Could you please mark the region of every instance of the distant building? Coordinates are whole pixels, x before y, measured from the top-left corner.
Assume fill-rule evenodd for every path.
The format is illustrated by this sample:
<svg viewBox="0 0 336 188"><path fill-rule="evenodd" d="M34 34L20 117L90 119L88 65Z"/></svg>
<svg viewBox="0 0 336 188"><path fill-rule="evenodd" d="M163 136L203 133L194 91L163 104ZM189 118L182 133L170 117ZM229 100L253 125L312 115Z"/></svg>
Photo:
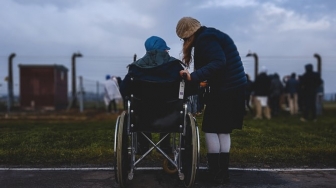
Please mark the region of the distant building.
<svg viewBox="0 0 336 188"><path fill-rule="evenodd" d="M28 110L39 109L50 110L63 109L67 107L68 103L68 69L61 65L53 64L55 65L19 65L20 75L20 108Z"/></svg>

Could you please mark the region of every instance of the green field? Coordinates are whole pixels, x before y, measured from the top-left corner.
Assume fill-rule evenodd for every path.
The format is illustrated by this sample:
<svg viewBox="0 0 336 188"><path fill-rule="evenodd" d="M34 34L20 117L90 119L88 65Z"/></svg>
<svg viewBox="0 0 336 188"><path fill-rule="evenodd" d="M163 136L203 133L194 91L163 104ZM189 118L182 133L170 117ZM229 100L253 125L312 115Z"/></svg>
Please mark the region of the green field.
<svg viewBox="0 0 336 188"><path fill-rule="evenodd" d="M66 118L67 114L49 116L42 118L41 115L28 114L13 118L7 119L2 116L0 120L0 165L3 167L26 166L60 167L77 166L112 166L113 162L113 153L114 131L115 122L117 115L108 115L103 112L87 113L70 116L78 118ZM336 109L331 105L326 107L322 116L319 116L317 122L303 122L299 121L299 116L290 116L287 112L283 112L280 116L269 120L253 120L251 115L246 116L244 123L243 130L235 130L231 136L232 140L231 153L231 167L336 167ZM201 133L201 162L205 162L206 151L204 141L203 131ZM201 127L202 116L197 116L199 126ZM157 156L154 151L151 156Z"/></svg>

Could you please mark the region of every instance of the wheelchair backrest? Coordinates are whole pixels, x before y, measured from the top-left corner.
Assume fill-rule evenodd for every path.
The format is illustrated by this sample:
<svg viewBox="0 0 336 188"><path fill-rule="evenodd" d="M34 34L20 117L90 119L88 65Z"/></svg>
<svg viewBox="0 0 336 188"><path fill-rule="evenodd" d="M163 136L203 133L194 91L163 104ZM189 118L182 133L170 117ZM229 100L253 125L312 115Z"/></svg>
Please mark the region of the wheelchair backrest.
<svg viewBox="0 0 336 188"><path fill-rule="evenodd" d="M184 103L185 99L179 99L179 95L180 81L164 83L149 82L145 81L135 80L132 83L131 92L130 121L131 125L130 130L133 131L160 132L181 132L184 119Z"/></svg>

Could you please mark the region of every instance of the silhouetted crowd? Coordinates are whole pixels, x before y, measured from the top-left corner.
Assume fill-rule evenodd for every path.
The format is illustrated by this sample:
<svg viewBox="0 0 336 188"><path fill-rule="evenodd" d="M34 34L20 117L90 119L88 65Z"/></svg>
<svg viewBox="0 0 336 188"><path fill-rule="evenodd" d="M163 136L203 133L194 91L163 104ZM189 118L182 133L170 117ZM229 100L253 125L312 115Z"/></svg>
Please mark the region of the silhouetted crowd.
<svg viewBox="0 0 336 188"><path fill-rule="evenodd" d="M253 82L246 73L248 83L246 87L246 107L247 113L249 112L254 115L254 119L264 119L262 118L270 119L279 115L281 111L286 110L292 115L296 115L301 114L300 120L304 122L308 120L317 121L317 115L322 114L322 102L324 89L323 86L323 81L319 73L313 71L313 65L308 63L305 67L305 74L297 76L296 73L292 73L290 76L286 76L281 80L278 74L276 73L268 75L266 67L262 67L259 73ZM252 104L254 108L251 108L250 104Z"/></svg>

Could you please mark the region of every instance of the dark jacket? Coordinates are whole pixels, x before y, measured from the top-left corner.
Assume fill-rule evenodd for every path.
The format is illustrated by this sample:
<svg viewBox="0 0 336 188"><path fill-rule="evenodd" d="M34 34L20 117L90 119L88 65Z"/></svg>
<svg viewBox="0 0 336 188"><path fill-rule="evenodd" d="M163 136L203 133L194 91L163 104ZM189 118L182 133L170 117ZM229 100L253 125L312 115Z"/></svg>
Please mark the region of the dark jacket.
<svg viewBox="0 0 336 188"><path fill-rule="evenodd" d="M124 98L130 94L132 85L132 79L160 83L164 83L177 81L181 81L182 79L179 73L182 70L184 70L183 63L179 60L169 56L168 52L164 51L156 50L146 52L145 56L136 61L129 65L129 69L127 74L123 80L120 87L120 92ZM185 95L188 96L192 94L197 94L197 84L187 83L185 89L186 87ZM159 92L158 90L154 92Z"/></svg>
<svg viewBox="0 0 336 188"><path fill-rule="evenodd" d="M191 73L191 77L193 82L199 82L207 80L212 90L218 90L224 92L234 89L243 88L247 81L244 70L240 55L234 42L228 35L214 28L210 28L203 26L196 32L196 38L194 44L194 59L195 71Z"/></svg>
<svg viewBox="0 0 336 188"><path fill-rule="evenodd" d="M299 81L294 77L295 78L291 77L286 83L286 92L289 94L294 95L292 94L297 94L299 90Z"/></svg>
<svg viewBox="0 0 336 188"><path fill-rule="evenodd" d="M279 76L278 74L274 74L271 79L270 90L270 97L276 97L280 96L283 92L284 91L284 87L281 81L280 80Z"/></svg>
<svg viewBox="0 0 336 188"><path fill-rule="evenodd" d="M254 96L269 96L270 92L271 83L271 79L270 78L266 73L262 72L257 76L255 82L254 80L253 88Z"/></svg>
<svg viewBox="0 0 336 188"><path fill-rule="evenodd" d="M302 92L312 94L316 94L317 92L317 88L322 84L322 80L319 73L315 72L313 72L313 67L311 64L307 64L305 67L306 71L302 76L299 81L302 89Z"/></svg>

